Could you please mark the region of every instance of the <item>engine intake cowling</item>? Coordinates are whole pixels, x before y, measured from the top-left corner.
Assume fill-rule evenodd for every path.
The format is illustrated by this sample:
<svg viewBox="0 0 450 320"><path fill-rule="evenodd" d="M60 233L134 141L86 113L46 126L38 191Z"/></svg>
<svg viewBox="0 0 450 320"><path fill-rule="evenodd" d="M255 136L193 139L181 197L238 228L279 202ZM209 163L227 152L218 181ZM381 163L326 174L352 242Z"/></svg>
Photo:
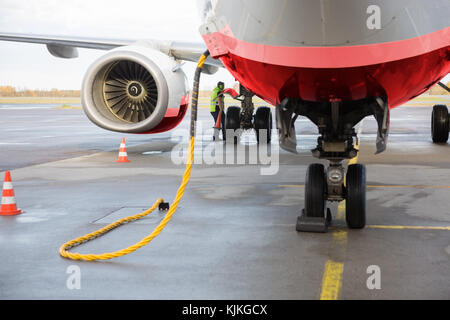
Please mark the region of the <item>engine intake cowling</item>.
<svg viewBox="0 0 450 320"><path fill-rule="evenodd" d="M187 108L188 98L188 90L186 76L175 60L160 52L150 47L132 45L113 49L95 61L88 70L84 78L82 88L82 107L89 119L97 125L108 130L129 133L149 133L166 131L176 126L183 118Z"/></svg>

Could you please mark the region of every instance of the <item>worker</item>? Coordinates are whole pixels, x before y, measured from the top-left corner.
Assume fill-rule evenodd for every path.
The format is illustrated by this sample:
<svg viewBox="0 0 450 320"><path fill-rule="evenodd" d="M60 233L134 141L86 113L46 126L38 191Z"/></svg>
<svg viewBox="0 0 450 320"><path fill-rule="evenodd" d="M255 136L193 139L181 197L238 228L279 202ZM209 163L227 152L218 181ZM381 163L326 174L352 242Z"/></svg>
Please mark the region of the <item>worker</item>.
<svg viewBox="0 0 450 320"><path fill-rule="evenodd" d="M224 89L224 84L222 81L218 81L217 85L213 90L211 95L210 106L210 112L214 119L214 127L216 127L217 118L218 118L220 109L219 104L221 102L223 110L222 109L221 120L221 125L223 140L226 140L225 121L225 108L223 91ZM215 134L212 139L215 140Z"/></svg>

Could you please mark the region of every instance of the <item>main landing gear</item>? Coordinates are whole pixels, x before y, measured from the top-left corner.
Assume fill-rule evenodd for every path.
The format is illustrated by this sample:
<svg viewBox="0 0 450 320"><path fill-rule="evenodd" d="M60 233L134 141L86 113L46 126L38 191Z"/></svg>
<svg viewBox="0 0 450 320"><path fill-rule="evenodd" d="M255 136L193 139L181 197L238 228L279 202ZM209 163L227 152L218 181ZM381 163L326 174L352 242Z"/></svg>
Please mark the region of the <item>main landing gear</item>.
<svg viewBox="0 0 450 320"><path fill-rule="evenodd" d="M446 105L434 105L432 113L431 127L432 139L434 143L447 143L449 136L450 124L449 126L450 120L449 113Z"/></svg>
<svg viewBox="0 0 450 320"><path fill-rule="evenodd" d="M350 164L346 170L343 160L355 158L359 150L354 146L358 139L354 126L366 116L373 115L378 122L377 147L377 153L384 151L386 147L389 125L389 110L386 99L382 97L357 101L342 101L338 100L321 103L308 102L297 99L285 99L277 108L277 125L279 133L281 147L292 152L296 152L296 142L294 122L299 114L308 117L319 129L319 136L316 148L312 150L313 157L328 160L328 167L321 163L310 164L307 169L305 184L305 206L297 220L296 230L303 232L327 232L332 219L331 211L327 206L327 202L346 201L346 222L348 227L354 229L361 229L365 227L366 221L366 170L364 165L354 163Z"/></svg>
<svg viewBox="0 0 450 320"><path fill-rule="evenodd" d="M227 141L233 141L237 145L242 130L254 129L255 131L258 144L268 144L271 142L272 120L272 114L269 107L258 107L254 114L254 106L252 100L254 94L241 85L240 86L239 100L241 101L241 107L235 106L231 106L227 108L226 117L226 122L225 126L227 134Z"/></svg>
<svg viewBox="0 0 450 320"><path fill-rule="evenodd" d="M432 139L434 143L447 143L449 137L450 125L450 116L446 105L434 105L431 118L431 129ZM443 84L442 82L437 83L443 88L449 92L450 92L450 88Z"/></svg>

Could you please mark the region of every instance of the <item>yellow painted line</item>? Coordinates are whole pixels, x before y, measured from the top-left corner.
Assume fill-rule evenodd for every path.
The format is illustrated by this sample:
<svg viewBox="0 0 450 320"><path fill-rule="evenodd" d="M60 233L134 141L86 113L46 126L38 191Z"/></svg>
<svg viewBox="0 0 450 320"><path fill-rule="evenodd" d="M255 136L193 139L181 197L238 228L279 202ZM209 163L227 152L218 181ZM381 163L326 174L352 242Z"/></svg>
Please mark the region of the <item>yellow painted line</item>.
<svg viewBox="0 0 450 320"><path fill-rule="evenodd" d="M431 109L432 107L432 105L404 105L406 106L401 106L401 108L426 108Z"/></svg>
<svg viewBox="0 0 450 320"><path fill-rule="evenodd" d="M337 230L333 232L333 240L334 240L336 244L342 245L347 243L347 230L344 230L340 229L342 230ZM344 207L345 209L345 204Z"/></svg>
<svg viewBox="0 0 450 320"><path fill-rule="evenodd" d="M341 201L340 200L337 210L336 219L339 220L343 220L345 219L346 205L345 200Z"/></svg>
<svg viewBox="0 0 450 320"><path fill-rule="evenodd" d="M336 300L338 299L343 280L344 263L331 260L328 260L325 265L325 269L322 280L322 285L321 289L320 300ZM333 244L331 249L334 254L338 254L341 261L343 261L345 257L347 238L347 231L338 229L333 232ZM341 201L338 206L337 219L344 219L346 210L345 201ZM358 139L355 145L355 149L358 151L356 156L349 160L349 165L358 163L360 140ZM360 135L362 131L364 119L359 126L357 134ZM344 186L345 184L345 178L344 180Z"/></svg>
<svg viewBox="0 0 450 320"><path fill-rule="evenodd" d="M286 188L303 188L306 186L304 185L297 185L293 184L295 185L279 185L279 187Z"/></svg>
<svg viewBox="0 0 450 320"><path fill-rule="evenodd" d="M344 261L345 260L347 237L347 231L343 229L333 229L333 242L330 249L333 259L329 259L325 264L320 295L320 300L338 300L343 283ZM405 229L428 230L450 230L450 227L436 227L414 226L398 226L368 225L367 228L378 229ZM447 188L447 186L421 186L417 185L411 186L392 185L394 186L384 185L369 185L368 188L399 188L403 187L410 188L435 188L443 187ZM340 202L338 206L336 219L345 219L346 204L345 200ZM348 164L356 164L358 160L359 151L357 155L357 156L351 159ZM282 187L304 187L304 185L279 185ZM358 134L360 134L362 130L362 122L358 130ZM359 139L355 146L355 149L359 150Z"/></svg>
<svg viewBox="0 0 450 320"><path fill-rule="evenodd" d="M336 262L330 260L325 263L325 270L322 281L322 288L320 296L320 300L337 300L339 296L340 290L342 286L342 277L344 268L344 264L340 262Z"/></svg>
<svg viewBox="0 0 450 320"><path fill-rule="evenodd" d="M367 185L368 188L406 188L425 189L450 189L450 186L428 185Z"/></svg>
<svg viewBox="0 0 450 320"><path fill-rule="evenodd" d="M338 300L343 281L344 262L335 261L330 259L326 262L322 279L321 291L320 296L320 300ZM335 260L339 260L343 261L345 258L348 230L339 229L335 229L332 234L333 236L333 241L330 250L335 257ZM338 207L338 215L345 212L345 201L342 201ZM341 210L339 210L340 206Z"/></svg>
<svg viewBox="0 0 450 320"><path fill-rule="evenodd" d="M332 234L333 238L333 242L330 250L335 257L335 259L333 260L328 260L325 265L324 272L322 279L322 283L320 296L320 300L338 300L340 291L343 281L344 262L334 261L334 260L339 260L343 261L345 258L346 247L347 241L347 230L339 229L335 229ZM342 204L342 209L345 213L345 203L343 200L340 205ZM339 214L339 208L338 211Z"/></svg>
<svg viewBox="0 0 450 320"><path fill-rule="evenodd" d="M80 109L81 111L82 107L80 106L73 106L64 104L64 105L59 106L55 107L52 108L55 109L60 110L73 109Z"/></svg>
<svg viewBox="0 0 450 320"><path fill-rule="evenodd" d="M405 188L424 189L450 189L450 186L436 185L367 185L367 188ZM305 186L300 184L298 185L293 184L295 185L279 185L279 187L286 188L302 188Z"/></svg>
<svg viewBox="0 0 450 320"><path fill-rule="evenodd" d="M423 96L415 98L409 101L415 102L418 101L443 101L448 100L447 94L440 97L429 97Z"/></svg>
<svg viewBox="0 0 450 320"><path fill-rule="evenodd" d="M446 230L450 231L450 226L411 226L391 225L367 225L366 228L379 229L397 229L395 230L402 229L421 230Z"/></svg>

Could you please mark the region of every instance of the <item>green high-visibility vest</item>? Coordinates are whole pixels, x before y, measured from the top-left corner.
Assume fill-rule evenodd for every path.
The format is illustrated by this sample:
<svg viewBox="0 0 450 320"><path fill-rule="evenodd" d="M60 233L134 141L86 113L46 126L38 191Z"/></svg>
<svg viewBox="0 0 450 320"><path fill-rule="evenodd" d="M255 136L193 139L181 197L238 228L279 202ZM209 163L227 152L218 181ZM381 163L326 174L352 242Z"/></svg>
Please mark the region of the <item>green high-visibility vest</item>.
<svg viewBox="0 0 450 320"><path fill-rule="evenodd" d="M218 98L218 94L222 91L217 87L215 88L214 88L211 95L210 104L210 112L215 112L217 106L217 112L219 109L219 104L218 99L221 99L222 101L222 105L224 108L224 97L223 95L219 97Z"/></svg>

